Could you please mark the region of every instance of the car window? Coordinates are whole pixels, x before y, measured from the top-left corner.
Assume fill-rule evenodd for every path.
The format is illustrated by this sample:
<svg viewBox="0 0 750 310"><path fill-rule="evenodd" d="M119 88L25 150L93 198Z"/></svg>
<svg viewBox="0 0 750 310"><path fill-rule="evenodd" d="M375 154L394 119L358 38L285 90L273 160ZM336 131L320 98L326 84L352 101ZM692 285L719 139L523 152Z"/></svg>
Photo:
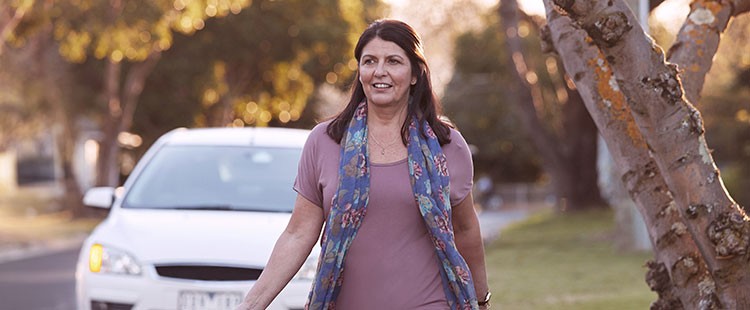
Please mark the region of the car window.
<svg viewBox="0 0 750 310"><path fill-rule="evenodd" d="M292 211L296 195L293 188L298 162L301 155L301 149L228 146L164 146L153 157L136 178L123 203L123 208L223 209L257 211L288 212Z"/></svg>

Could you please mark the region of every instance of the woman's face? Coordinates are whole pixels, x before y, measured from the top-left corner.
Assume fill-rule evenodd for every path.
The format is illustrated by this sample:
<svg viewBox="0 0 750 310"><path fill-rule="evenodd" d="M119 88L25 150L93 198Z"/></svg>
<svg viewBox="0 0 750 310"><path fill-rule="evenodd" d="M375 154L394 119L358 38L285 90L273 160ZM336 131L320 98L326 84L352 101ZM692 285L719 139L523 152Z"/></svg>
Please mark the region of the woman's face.
<svg viewBox="0 0 750 310"><path fill-rule="evenodd" d="M391 105L395 106L408 104L408 97L410 86L416 83L416 77L412 75L411 64L404 50L394 43L380 38L376 37L363 47L359 65L360 80L369 103L379 106L386 106Z"/></svg>

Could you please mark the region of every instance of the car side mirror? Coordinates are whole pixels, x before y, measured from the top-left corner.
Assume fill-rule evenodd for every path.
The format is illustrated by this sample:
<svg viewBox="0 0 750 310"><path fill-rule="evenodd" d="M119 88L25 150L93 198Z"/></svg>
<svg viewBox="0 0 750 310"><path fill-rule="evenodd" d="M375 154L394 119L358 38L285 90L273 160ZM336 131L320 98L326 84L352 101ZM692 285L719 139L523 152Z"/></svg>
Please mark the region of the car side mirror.
<svg viewBox="0 0 750 310"><path fill-rule="evenodd" d="M83 198L83 204L92 207L104 208L107 209L111 207L115 199L115 189L111 187L95 187L86 191L86 192Z"/></svg>

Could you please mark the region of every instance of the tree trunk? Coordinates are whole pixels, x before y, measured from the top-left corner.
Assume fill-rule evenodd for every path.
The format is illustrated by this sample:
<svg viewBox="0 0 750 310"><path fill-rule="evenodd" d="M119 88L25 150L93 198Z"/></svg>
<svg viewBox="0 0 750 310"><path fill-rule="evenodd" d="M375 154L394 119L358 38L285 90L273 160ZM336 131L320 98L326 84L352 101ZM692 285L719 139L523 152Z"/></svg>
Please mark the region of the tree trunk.
<svg viewBox="0 0 750 310"><path fill-rule="evenodd" d="M675 66L665 62L662 52L641 29L632 13L622 0L594 1L568 1L556 0L558 5L584 29L590 37L587 41L580 41L578 45L597 46L603 53L587 64L587 71L595 73L597 92L606 95L602 101L609 111L616 104L608 96L618 96L620 101L628 104L638 128L621 128L629 135L642 134L655 161L646 171L661 171L669 193L673 194L676 207L668 210L677 209L686 221L673 223L674 234L689 232L712 277L701 279L701 292L715 290L721 304L715 307L730 309L750 309L750 298L746 294L750 289L750 271L747 266L750 237L750 223L747 216L725 190L704 138L702 120L699 112L685 99ZM702 11L700 18L716 18L711 11ZM580 80L587 72L576 72L576 81ZM736 1L735 7L746 7L747 3ZM622 141L607 141L622 148ZM631 178L637 179L643 177L635 171ZM549 16L560 16L548 8ZM567 54L566 61L574 57Z"/></svg>
<svg viewBox="0 0 750 310"><path fill-rule="evenodd" d="M606 206L598 186L598 177L596 163L598 154L597 150L598 136L597 128L588 112L578 91L566 87L568 94L568 100L564 108L564 139L566 163L564 166L567 172L561 181L570 184L571 192L568 196L571 206L582 209L587 208L600 208Z"/></svg>
<svg viewBox="0 0 750 310"><path fill-rule="evenodd" d="M590 37L567 17L560 15L549 9L549 2L545 2L548 7L548 20L553 44L563 60L567 72L573 73L574 80L585 103L605 139L615 162L622 172L623 181L647 224L649 236L655 249L655 261L649 264L650 271L647 277L648 285L659 294L659 299L651 307L657 309L665 309L696 308L704 300L710 302L715 298L713 294L702 294L699 283L704 279L711 280L700 257L696 257L697 249L691 237L684 230L684 224L658 168L650 157L648 147L643 137L637 129L624 95L616 89L616 82L612 81L612 69L597 47L586 43L591 41Z"/></svg>
<svg viewBox="0 0 750 310"><path fill-rule="evenodd" d="M117 141L116 142L122 112L120 100L120 89L121 62L116 62L108 58L104 72L105 76L105 97L107 101L108 114L104 117L102 127L102 137L99 143L99 151L96 164L97 170L95 184L98 186L116 186L116 173L117 169L116 154L118 150Z"/></svg>
<svg viewBox="0 0 750 310"><path fill-rule="evenodd" d="M69 117L63 112L58 114L63 125L63 130L59 137L62 142L58 144L59 148L58 151L62 158L62 180L65 190L64 203L65 209L71 212L74 217L90 216L94 214L93 210L89 209L83 205L83 193L80 187L75 173L73 167L73 155L77 133Z"/></svg>
<svg viewBox="0 0 750 310"><path fill-rule="evenodd" d="M64 90L65 84L60 81L67 75L67 64L58 58L59 62L50 59L46 54L51 53L58 57L52 35L52 25L46 25L41 29L39 34L30 38L30 45L33 50L35 62L30 68L46 87L43 90L42 95L45 101L49 103L52 119L54 124L61 126L62 130L53 130L57 143L55 143L56 149L62 170L62 180L55 180L62 183L64 190L64 194L62 203L64 210L70 212L73 217L91 216L95 214L92 210L84 206L82 200L82 192L73 168L75 144L77 140L78 134L73 113L67 109L68 100Z"/></svg>
<svg viewBox="0 0 750 310"><path fill-rule="evenodd" d="M101 186L117 186L119 182L119 166L118 162L119 148L117 140L119 133L130 129L139 97L142 92L146 79L160 59L162 53L154 50L145 61L132 64L126 78L122 92L120 90L121 63L107 59L107 66L105 70L105 92L108 103L108 113L105 118L103 126L103 136L100 143L97 165L96 185Z"/></svg>
<svg viewBox="0 0 750 310"><path fill-rule="evenodd" d="M563 109L564 119L563 132L559 133L560 138L546 129L539 117L539 110L543 104L540 85L527 78L532 73L524 56L521 40L517 33L521 12L515 0L501 1L500 16L509 50L510 60L516 70L517 98L514 102L519 113L524 129L541 157L544 169L551 177L560 210L577 210L605 206L597 185L596 162L596 145L597 141L596 128L583 106L579 96L575 90L567 88L568 100Z"/></svg>

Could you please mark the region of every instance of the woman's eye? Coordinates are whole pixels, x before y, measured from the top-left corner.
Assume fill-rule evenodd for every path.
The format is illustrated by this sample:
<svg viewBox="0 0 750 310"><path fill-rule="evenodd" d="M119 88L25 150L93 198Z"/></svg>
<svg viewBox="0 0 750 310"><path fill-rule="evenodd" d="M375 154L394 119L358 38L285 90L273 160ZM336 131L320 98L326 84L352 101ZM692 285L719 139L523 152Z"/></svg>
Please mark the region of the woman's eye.
<svg viewBox="0 0 750 310"><path fill-rule="evenodd" d="M363 62L363 64L373 64L374 62L374 60L370 59L365 59Z"/></svg>
<svg viewBox="0 0 750 310"><path fill-rule="evenodd" d="M389 64L400 64L401 62L395 59L390 59L389 62Z"/></svg>

